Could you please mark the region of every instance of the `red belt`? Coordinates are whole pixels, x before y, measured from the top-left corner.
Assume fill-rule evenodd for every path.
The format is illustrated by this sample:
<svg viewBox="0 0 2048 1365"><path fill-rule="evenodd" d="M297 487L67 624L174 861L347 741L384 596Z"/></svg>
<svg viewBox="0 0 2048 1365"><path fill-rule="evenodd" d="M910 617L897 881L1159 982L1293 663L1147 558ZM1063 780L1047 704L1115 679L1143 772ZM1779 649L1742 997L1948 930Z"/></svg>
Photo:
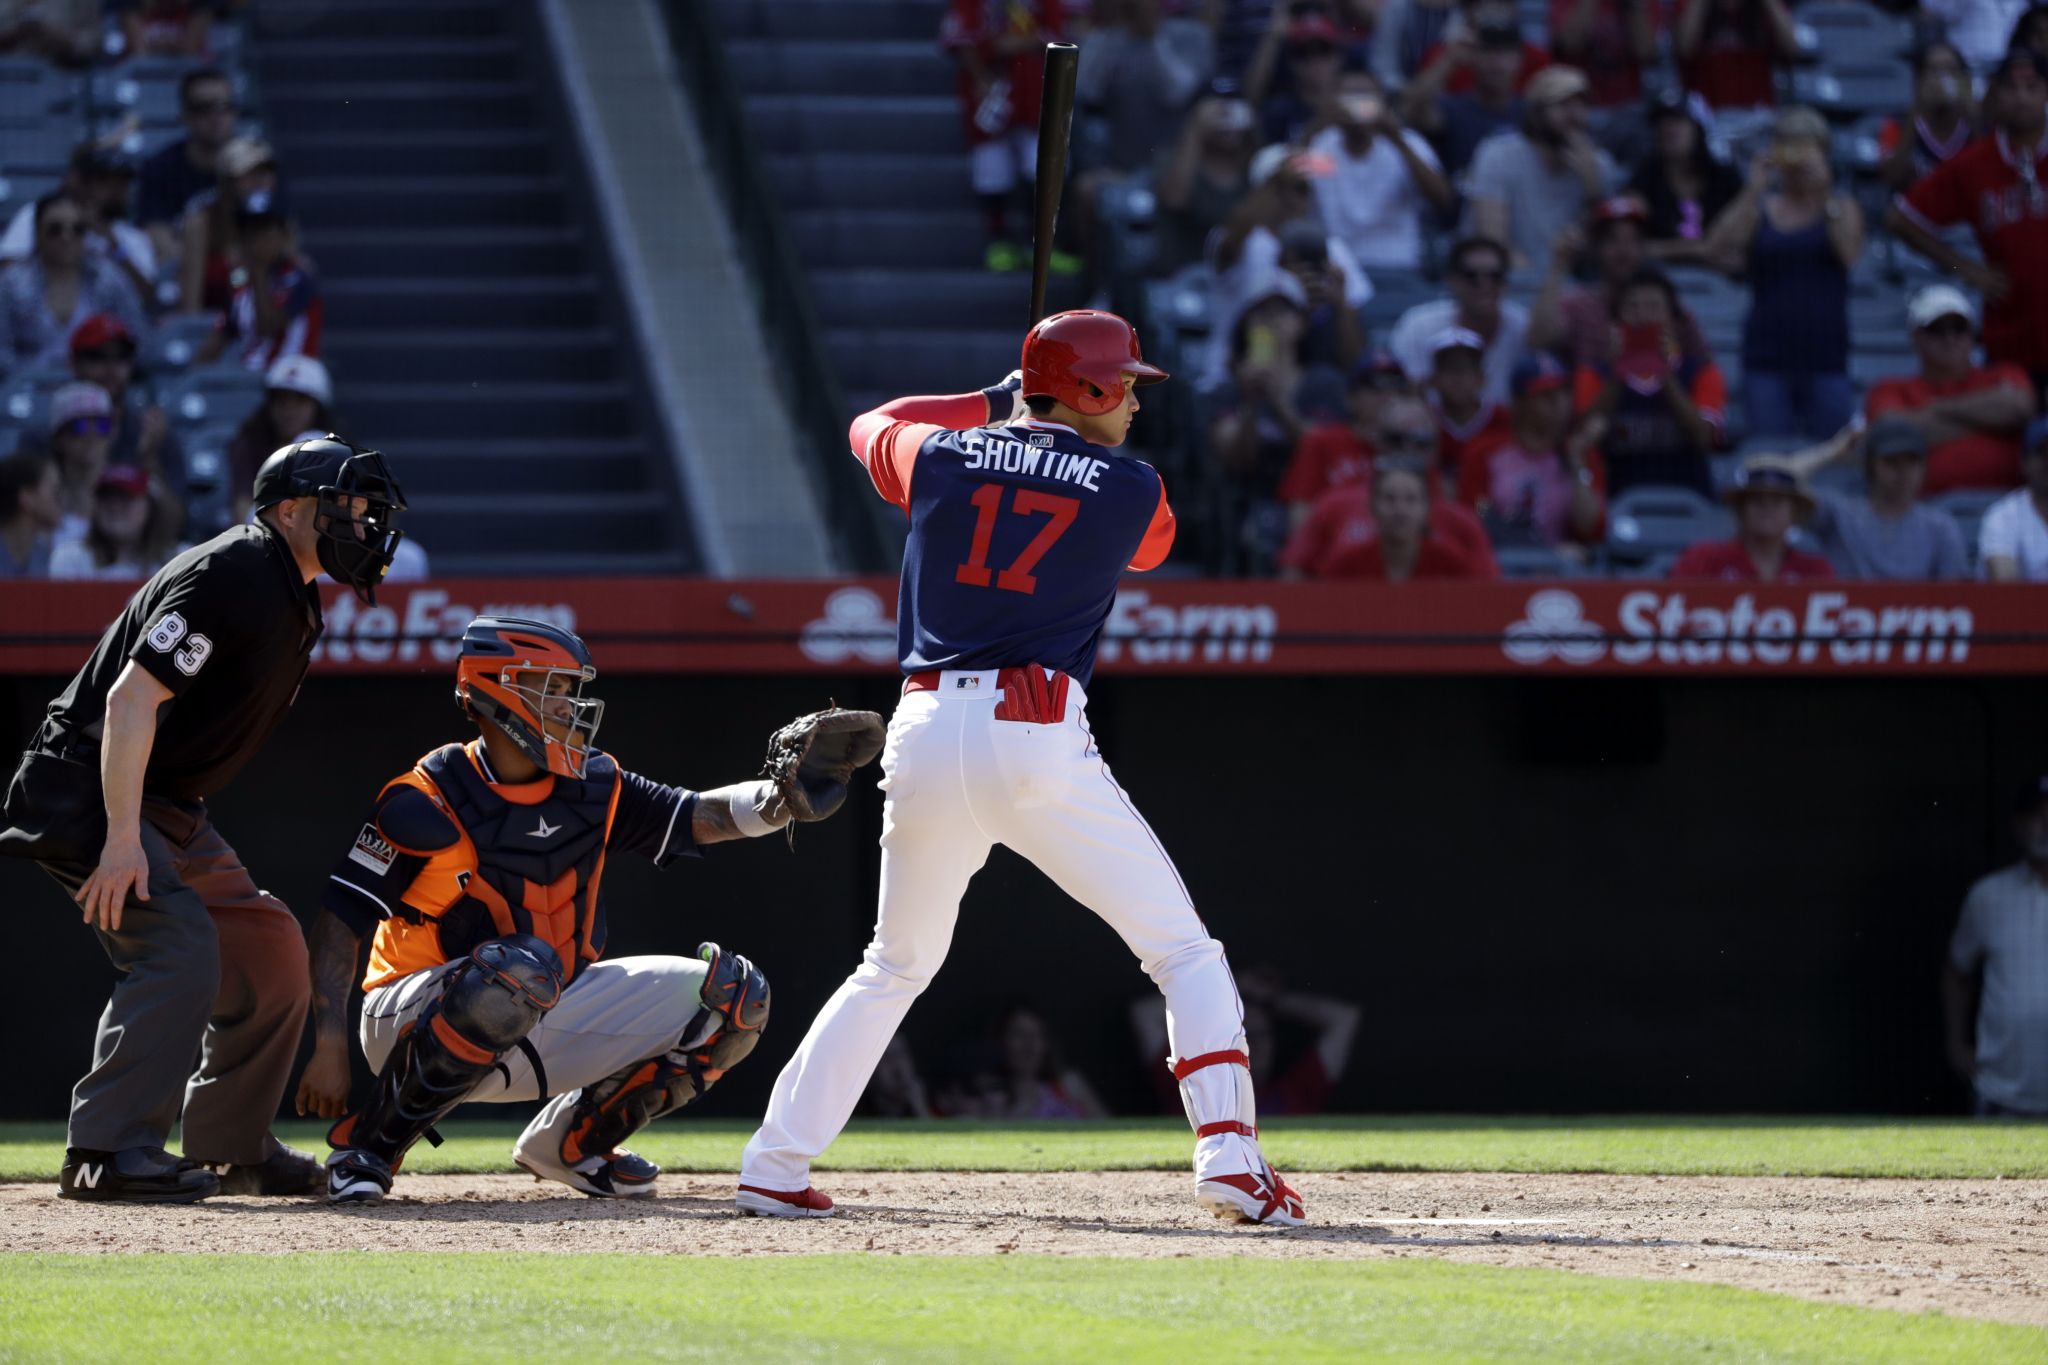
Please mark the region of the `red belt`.
<svg viewBox="0 0 2048 1365"><path fill-rule="evenodd" d="M1049 680L1043 669L1035 666L996 669L998 687L1003 695L995 713L995 719L1057 725L1062 720L1070 677L1056 671ZM941 671L929 670L907 675L903 694L940 689Z"/></svg>

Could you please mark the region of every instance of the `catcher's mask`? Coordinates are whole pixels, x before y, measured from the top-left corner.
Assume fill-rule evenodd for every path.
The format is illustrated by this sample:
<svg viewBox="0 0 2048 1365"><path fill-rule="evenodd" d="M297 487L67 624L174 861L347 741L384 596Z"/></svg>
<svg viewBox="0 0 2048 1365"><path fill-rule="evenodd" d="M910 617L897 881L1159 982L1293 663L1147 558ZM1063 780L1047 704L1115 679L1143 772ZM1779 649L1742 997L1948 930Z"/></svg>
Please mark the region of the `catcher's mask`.
<svg viewBox="0 0 2048 1365"><path fill-rule="evenodd" d="M374 591L390 567L404 533L398 527L407 502L383 455L330 434L322 438L297 442L279 449L265 460L255 479L253 505L259 512L291 497L310 496L317 498L316 522L318 562L331 579L352 589L364 603L374 605Z"/></svg>
<svg viewBox="0 0 2048 1365"><path fill-rule="evenodd" d="M530 761L561 777L582 778L600 724L604 703L582 691L597 675L586 646L575 634L552 624L513 617L487 616L474 619L463 632L455 698L468 716L493 723Z"/></svg>

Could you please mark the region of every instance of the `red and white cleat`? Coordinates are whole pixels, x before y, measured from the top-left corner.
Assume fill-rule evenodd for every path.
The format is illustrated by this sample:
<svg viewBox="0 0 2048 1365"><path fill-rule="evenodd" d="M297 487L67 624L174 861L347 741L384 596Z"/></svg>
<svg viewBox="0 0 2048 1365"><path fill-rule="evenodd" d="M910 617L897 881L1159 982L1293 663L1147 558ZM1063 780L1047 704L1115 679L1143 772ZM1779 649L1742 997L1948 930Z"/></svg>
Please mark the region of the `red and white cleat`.
<svg viewBox="0 0 2048 1365"><path fill-rule="evenodd" d="M831 1199L810 1186L799 1192L774 1191L743 1184L738 1187L736 1203L741 1212L745 1215L794 1218L803 1217L817 1218L832 1216L834 1207Z"/></svg>
<svg viewBox="0 0 2048 1365"><path fill-rule="evenodd" d="M1212 1176L1197 1183L1197 1202L1218 1218L1233 1222L1288 1227L1304 1226L1307 1220L1301 1199L1270 1166L1265 1166L1259 1173Z"/></svg>

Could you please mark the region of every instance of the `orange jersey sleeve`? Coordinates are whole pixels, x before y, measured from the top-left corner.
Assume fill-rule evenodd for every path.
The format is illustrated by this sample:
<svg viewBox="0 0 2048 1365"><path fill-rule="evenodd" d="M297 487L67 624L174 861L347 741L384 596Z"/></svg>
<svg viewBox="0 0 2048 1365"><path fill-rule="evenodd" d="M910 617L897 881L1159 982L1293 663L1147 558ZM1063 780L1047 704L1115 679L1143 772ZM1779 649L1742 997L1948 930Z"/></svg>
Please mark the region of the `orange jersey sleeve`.
<svg viewBox="0 0 2048 1365"><path fill-rule="evenodd" d="M952 396L899 398L855 418L849 430L850 449L868 471L876 489L884 499L908 513L912 473L917 454L931 434L941 430L966 430L988 421L988 400L981 392Z"/></svg>
<svg viewBox="0 0 2048 1365"><path fill-rule="evenodd" d="M1167 558L1175 538L1177 527L1175 516L1170 506L1162 478L1158 503L1140 545L1128 567L1132 570L1142 572L1155 568Z"/></svg>

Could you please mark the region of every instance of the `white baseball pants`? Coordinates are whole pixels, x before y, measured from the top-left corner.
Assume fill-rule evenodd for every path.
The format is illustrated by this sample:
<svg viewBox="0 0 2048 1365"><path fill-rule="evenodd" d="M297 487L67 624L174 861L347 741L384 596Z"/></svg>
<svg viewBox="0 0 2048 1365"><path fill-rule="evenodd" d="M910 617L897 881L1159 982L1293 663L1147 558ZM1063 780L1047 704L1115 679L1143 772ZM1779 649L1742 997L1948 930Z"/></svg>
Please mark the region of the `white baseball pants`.
<svg viewBox="0 0 2048 1365"><path fill-rule="evenodd" d="M878 923L861 965L826 1003L774 1086L765 1120L744 1151L740 1183L770 1190L801 1191L809 1185L809 1163L838 1136L913 1001L936 974L948 950L962 895L994 844L1002 843L1028 859L1118 932L1164 995L1173 1057L1204 1061L1180 1082L1193 1124L1243 1132L1243 1139L1205 1140L1197 1149L1198 1176L1257 1169L1241 1003L1220 943L1208 934L1164 848L1111 775L1089 733L1081 688L1071 686L1058 724L997 720L998 673L943 671L936 690L907 692L893 715L882 760L884 803ZM1209 1062L1220 1053L1232 1055L1235 1066Z"/></svg>

